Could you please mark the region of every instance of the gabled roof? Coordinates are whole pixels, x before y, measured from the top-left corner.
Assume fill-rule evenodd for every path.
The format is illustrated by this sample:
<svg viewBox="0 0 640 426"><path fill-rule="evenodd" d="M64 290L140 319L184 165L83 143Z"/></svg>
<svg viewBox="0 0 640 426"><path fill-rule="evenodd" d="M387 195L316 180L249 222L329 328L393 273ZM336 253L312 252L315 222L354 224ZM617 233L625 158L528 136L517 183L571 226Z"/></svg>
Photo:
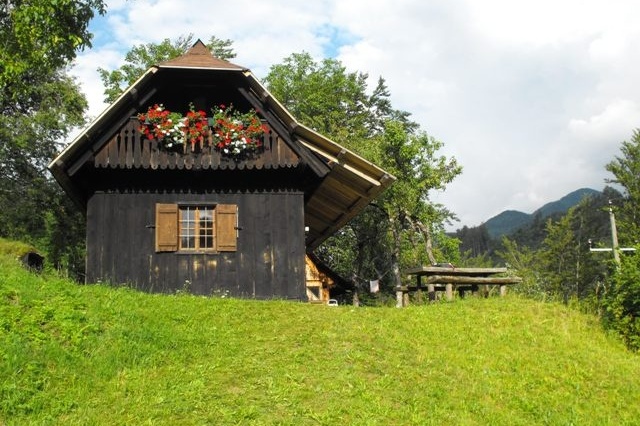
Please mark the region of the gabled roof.
<svg viewBox="0 0 640 426"><path fill-rule="evenodd" d="M292 149L304 158L312 169L323 170L317 174L323 178L305 197L305 225L309 227L306 241L308 250L312 250L343 226L394 181L394 177L375 165L300 123L278 102L248 69L212 56L204 44L199 39L185 55L152 67L148 70L67 146L63 152L48 165L53 175L69 195L81 204L87 204L73 176L79 164L92 159L108 141L114 128L121 127L129 117L148 107L149 100L154 94L153 81L163 74L175 69L187 73L199 73L198 77L213 75L217 73L229 73L243 85L237 89L247 101L266 118L271 126L275 126L280 133L286 133Z"/></svg>
<svg viewBox="0 0 640 426"><path fill-rule="evenodd" d="M167 68L171 67L180 68L202 68L211 70L216 69L237 70L241 71L246 70L246 68L233 64L225 60L214 57L206 46L202 41L198 40L190 50L185 54L177 58L161 63L159 67Z"/></svg>

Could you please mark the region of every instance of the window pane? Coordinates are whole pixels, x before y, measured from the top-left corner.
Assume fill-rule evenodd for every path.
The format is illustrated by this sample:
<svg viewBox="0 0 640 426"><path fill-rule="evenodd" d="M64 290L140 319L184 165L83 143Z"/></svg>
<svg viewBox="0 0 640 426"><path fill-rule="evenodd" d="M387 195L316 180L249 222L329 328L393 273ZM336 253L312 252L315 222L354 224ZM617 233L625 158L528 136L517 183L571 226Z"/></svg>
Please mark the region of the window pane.
<svg viewBox="0 0 640 426"><path fill-rule="evenodd" d="M199 213L199 228L198 232L200 239L200 248L204 249L208 249L213 248L213 210L208 207L201 207Z"/></svg>
<svg viewBox="0 0 640 426"><path fill-rule="evenodd" d="M202 230L201 228L200 233L200 248L205 248L209 249L213 248L213 231L212 229Z"/></svg>
<svg viewBox="0 0 640 426"><path fill-rule="evenodd" d="M180 207L180 249L196 249L196 209L192 207Z"/></svg>
<svg viewBox="0 0 640 426"><path fill-rule="evenodd" d="M204 207L200 209L199 214L200 221L202 226L205 224L211 225L213 221L213 212L212 208Z"/></svg>
<svg viewBox="0 0 640 426"><path fill-rule="evenodd" d="M181 249L194 249L195 247L195 237L187 237L183 236L182 238L181 236Z"/></svg>

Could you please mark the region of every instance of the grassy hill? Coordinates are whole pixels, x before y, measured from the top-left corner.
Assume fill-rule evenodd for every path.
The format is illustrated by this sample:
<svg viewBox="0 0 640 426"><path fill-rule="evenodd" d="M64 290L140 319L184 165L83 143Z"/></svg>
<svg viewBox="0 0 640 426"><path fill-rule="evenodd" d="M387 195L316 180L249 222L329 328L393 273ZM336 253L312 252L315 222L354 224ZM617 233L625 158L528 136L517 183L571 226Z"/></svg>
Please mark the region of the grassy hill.
<svg viewBox="0 0 640 426"><path fill-rule="evenodd" d="M515 297L465 300L403 309L330 307L282 301L265 302L179 295L149 295L122 288L76 285L64 279L27 273L10 255L0 253L0 424L127 425L225 425L238 424L275 425L411 425L440 424L486 425L576 424L613 425L640 424L640 357L625 350L623 343L603 333L595 318L556 304L539 303Z"/></svg>

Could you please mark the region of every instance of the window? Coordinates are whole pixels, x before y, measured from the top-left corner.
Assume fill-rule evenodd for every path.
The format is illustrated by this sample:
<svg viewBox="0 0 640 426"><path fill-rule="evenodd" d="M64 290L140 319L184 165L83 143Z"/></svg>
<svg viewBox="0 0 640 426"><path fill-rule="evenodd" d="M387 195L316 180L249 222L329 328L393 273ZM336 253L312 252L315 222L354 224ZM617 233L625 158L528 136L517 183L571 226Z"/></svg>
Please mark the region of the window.
<svg viewBox="0 0 640 426"><path fill-rule="evenodd" d="M237 251L237 206L226 204L206 205L182 204L156 204L156 252L174 251L195 252L210 252Z"/></svg>
<svg viewBox="0 0 640 426"><path fill-rule="evenodd" d="M213 214L214 210L211 206L187 206L178 208L179 216L179 250L214 250L214 218Z"/></svg>

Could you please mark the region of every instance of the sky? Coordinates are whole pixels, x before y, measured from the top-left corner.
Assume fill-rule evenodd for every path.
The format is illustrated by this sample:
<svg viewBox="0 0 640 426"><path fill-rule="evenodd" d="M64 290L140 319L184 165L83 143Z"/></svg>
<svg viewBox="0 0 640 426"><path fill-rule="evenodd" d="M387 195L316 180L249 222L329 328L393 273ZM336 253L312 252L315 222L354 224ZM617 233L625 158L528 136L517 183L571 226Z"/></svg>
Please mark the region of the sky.
<svg viewBox="0 0 640 426"><path fill-rule="evenodd" d="M431 198L455 213L459 220L448 226L451 231L465 226L477 226L505 210L516 210L528 213L575 190L586 187L602 190L611 176L604 166L620 154L620 147L640 126L640 4L637 0L354 0L208 0L107 0L107 15L93 19L89 28L94 33L93 48L80 53L71 71L89 100L91 116L96 117L106 106L97 67L113 70L123 64L125 54L135 45L159 42L190 34L206 42L211 36L232 40L236 57L231 61L250 69L259 80L292 53L309 52L315 59L332 58L339 60L349 71L367 73L371 90L381 76L390 90L393 108L408 111L423 131L445 144L438 154L456 158L464 171L443 191L432 191Z"/></svg>

